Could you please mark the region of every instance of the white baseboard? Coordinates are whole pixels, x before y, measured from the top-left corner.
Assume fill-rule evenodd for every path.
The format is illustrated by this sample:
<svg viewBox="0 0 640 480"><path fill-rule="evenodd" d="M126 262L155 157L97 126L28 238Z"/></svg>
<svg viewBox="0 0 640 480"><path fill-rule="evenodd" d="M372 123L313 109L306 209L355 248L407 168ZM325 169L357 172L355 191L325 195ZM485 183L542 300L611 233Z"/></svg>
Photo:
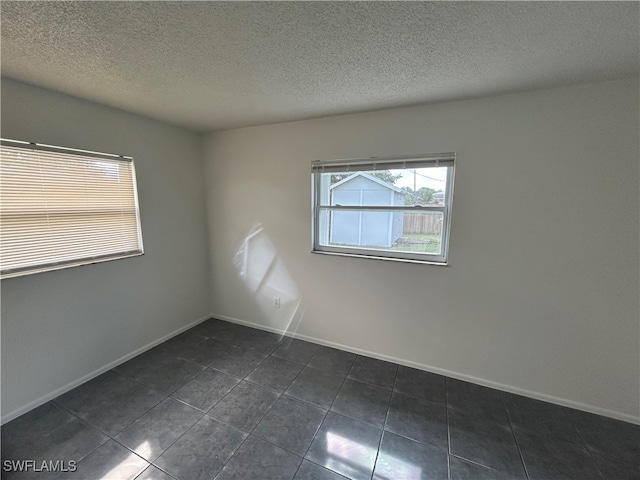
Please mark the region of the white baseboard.
<svg viewBox="0 0 640 480"><path fill-rule="evenodd" d="M210 318L210 314L205 316L166 335L104 366L97 369L92 372L49 393L17 409L3 416L0 420L0 424L4 424L33 409L61 395L111 369L144 352L185 331Z"/></svg>
<svg viewBox="0 0 640 480"><path fill-rule="evenodd" d="M640 417L635 416L574 401L512 386L431 366L370 351L293 332L286 332L279 329L222 315L211 314L211 317L275 333L350 352L434 373L488 387L571 408L612 418L635 424L640 424Z"/></svg>
<svg viewBox="0 0 640 480"><path fill-rule="evenodd" d="M492 388L588 412L640 425L640 417L635 416L566 399L515 387L488 380L435 367L358 348L347 345L293 332L289 332L255 323L223 315L210 314L203 317L168 334L104 366L17 409L3 416L0 420L0 424L4 424L31 410L88 381L140 354L210 318L216 318L238 324L291 337L334 348L438 374Z"/></svg>

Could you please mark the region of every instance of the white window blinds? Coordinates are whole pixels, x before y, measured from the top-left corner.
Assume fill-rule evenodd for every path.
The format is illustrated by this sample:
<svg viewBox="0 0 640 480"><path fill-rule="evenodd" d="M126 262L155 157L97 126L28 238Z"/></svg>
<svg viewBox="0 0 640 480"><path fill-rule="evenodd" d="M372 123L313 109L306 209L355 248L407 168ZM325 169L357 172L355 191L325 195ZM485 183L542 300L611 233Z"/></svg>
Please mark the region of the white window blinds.
<svg viewBox="0 0 640 480"><path fill-rule="evenodd" d="M3 278L138 255L143 253L133 158L2 139L0 149L0 265Z"/></svg>
<svg viewBox="0 0 640 480"><path fill-rule="evenodd" d="M321 161L317 160L312 162L312 173L347 173L361 171L382 171L392 169L411 169L435 167L450 167L454 165L455 153L444 153L442 154L412 156L390 157L383 157L379 158L375 157L359 159L346 159Z"/></svg>

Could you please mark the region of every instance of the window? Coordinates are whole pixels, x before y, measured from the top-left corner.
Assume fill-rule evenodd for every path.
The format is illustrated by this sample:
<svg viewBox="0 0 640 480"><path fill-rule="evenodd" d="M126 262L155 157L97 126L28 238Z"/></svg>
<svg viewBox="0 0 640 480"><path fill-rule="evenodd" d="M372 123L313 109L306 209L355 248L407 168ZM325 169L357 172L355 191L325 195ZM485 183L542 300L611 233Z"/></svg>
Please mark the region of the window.
<svg viewBox="0 0 640 480"><path fill-rule="evenodd" d="M454 172L455 153L422 156L325 161L312 162L313 208L313 252L415 262L446 264L447 260Z"/></svg>
<svg viewBox="0 0 640 480"><path fill-rule="evenodd" d="M0 148L0 256L1 277L6 278L143 254L133 158L3 139Z"/></svg>

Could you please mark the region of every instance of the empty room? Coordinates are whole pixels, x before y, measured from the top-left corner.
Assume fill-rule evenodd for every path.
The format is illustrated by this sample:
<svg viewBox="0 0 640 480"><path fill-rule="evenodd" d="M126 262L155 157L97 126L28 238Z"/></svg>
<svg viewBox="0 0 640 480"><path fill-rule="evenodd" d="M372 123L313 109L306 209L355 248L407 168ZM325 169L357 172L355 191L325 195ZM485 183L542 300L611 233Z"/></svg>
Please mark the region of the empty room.
<svg viewBox="0 0 640 480"><path fill-rule="evenodd" d="M147 2L1 1L0 235L2 479L162 480L640 480L640 2Z"/></svg>

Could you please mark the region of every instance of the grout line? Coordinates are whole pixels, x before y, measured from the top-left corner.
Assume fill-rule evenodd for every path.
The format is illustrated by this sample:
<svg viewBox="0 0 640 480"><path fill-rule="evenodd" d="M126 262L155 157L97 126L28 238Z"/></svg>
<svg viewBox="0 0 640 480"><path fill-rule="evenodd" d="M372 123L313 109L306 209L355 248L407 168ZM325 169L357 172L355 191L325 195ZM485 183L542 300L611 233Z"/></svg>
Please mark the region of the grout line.
<svg viewBox="0 0 640 480"><path fill-rule="evenodd" d="M65 406L59 403L55 399L51 400L57 405L76 417L85 423L89 425L103 434L112 439L117 435L130 426L143 416L148 412L170 397L163 393L153 390L154 392L164 396L164 398L157 403L152 406L139 415L133 420L113 435L107 432L101 427L95 424L88 420L83 419L77 415L71 410Z"/></svg>
<svg viewBox="0 0 640 480"><path fill-rule="evenodd" d="M347 379L347 376L345 376L342 381L340 386L337 391L332 401L313 435L310 443L309 444L302 457L304 462L304 460L317 436L317 435L325 421L342 388ZM346 375L348 374L352 367L355 362L355 357L352 362ZM302 461L294 476L297 475L299 469L302 464ZM309 362L312 360L310 358ZM329 471L333 472L332 470Z"/></svg>
<svg viewBox="0 0 640 480"><path fill-rule="evenodd" d="M275 446L299 457L300 455L285 448L253 434L254 431L279 400L281 399L287 389L295 380L305 368L307 364L302 364L298 362L293 362L276 356L272 357L274 358L303 366L287 386L282 393L269 387L264 386L248 380L248 377L282 345L282 341L270 354L266 354L266 356L249 374L242 378L238 384L229 392L211 407L206 413L209 417L224 424L229 425L243 432L246 432L213 416L208 413L230 393L234 389L244 381L252 385L269 390L277 394L277 398L250 430L247 434L247 436L234 452L224 464L220 471L221 472L224 468L232 459L235 454L246 442L251 436L265 442ZM303 454L298 470L304 459ZM287 394L287 398L291 398Z"/></svg>
<svg viewBox="0 0 640 480"><path fill-rule="evenodd" d="M303 364L299 362L290 362L295 363L303 366L287 386L271 408L265 414L260 421L256 425L255 429L273 407L277 401L284 396L293 400L300 401L304 402L311 406L324 410L323 408L311 403L312 402L307 402L285 394L288 389L295 381L300 375L304 371L308 364L315 355L318 349L316 350L306 363ZM326 412L310 441L309 446L302 455L301 454L302 459L295 472L294 477L296 476L305 459L305 456L314 440L317 432L323 423L327 413ZM269 356L273 356L273 355L280 347L276 348ZM275 356L273 357L279 359L286 361L290 361L289 360ZM262 437L256 437L269 443L272 443L267 440L260 438ZM301 456L299 454L294 452L289 452L297 456ZM282 448L287 451L289 450L277 445L280 448ZM283 341L281 345L285 342ZM308 367L311 368L313 367Z"/></svg>
<svg viewBox="0 0 640 480"><path fill-rule="evenodd" d="M224 464L218 473L216 473L216 477L220 473L233 458L236 453L248 440L252 435L253 432L271 410L282 396L283 394L264 386L256 384L247 380L247 377L252 374L255 369L248 375L242 381L246 381L251 384L262 388L266 388L271 391L278 395L274 402L266 411L262 416L255 424L248 433L246 437L243 441ZM264 441L288 452L290 451L284 448L267 441L257 436L253 437L263 441ZM237 426L236 429L240 430ZM295 452L289 452L293 454ZM216 419L215 417L210 417Z"/></svg>
<svg viewBox="0 0 640 480"><path fill-rule="evenodd" d="M60 404L53 399L52 402L76 418L81 422L88 425L107 437L105 441L101 443L85 455L78 459L76 463L78 464L83 460L110 441L113 441L140 458L149 465L145 468L136 478L144 472L151 464L153 463L144 458L127 446L123 444L118 440L115 437L151 410L166 400L166 398L149 409L114 435L109 434L101 428L94 424L77 416L77 415L66 407ZM54 478L57 478L61 476L63 472L62 472Z"/></svg>
<svg viewBox="0 0 640 480"><path fill-rule="evenodd" d="M157 469L164 473L172 479L177 480L176 477L175 477L164 470L163 470L150 462L149 465L138 475L132 480L135 480L140 479L142 476L148 469L153 468Z"/></svg>
<svg viewBox="0 0 640 480"><path fill-rule="evenodd" d="M472 464L487 470L492 471L498 472L502 474L506 473L505 470L498 470L497 468L488 466L473 460L454 454L450 455L450 457L452 457L462 461L466 463Z"/></svg>
<svg viewBox="0 0 640 480"><path fill-rule="evenodd" d="M66 411L81 422L88 425L93 428L97 430L108 438L76 461L77 465L84 459L101 447L107 443L112 437L110 436L94 425L79 417L74 413L65 407L59 404L53 399L51 401L61 408ZM54 477L57 478L65 472L61 472ZM55 428L54 430L60 428L60 426Z"/></svg>
<svg viewBox="0 0 640 480"><path fill-rule="evenodd" d="M121 430L116 434L111 439L141 458L148 463L163 471L166 471L154 463L161 457L161 456L188 432L204 417L205 413L203 413L199 410L188 404L189 407L194 408L198 413L202 413L193 424L191 425L166 448L158 455L151 461L146 459L137 453L132 449L128 446L124 444L119 440L114 438L136 422L140 418L148 413L163 402L172 397L167 397L155 406L148 410L142 415L137 419L126 427ZM168 474L170 472L164 472Z"/></svg>
<svg viewBox="0 0 640 480"><path fill-rule="evenodd" d="M502 399L503 406L504 406L512 436L516 445L521 462L525 472L526 478L530 480L530 476L519 444L517 438L515 434L514 428L509 411L504 400L504 396L502 392L499 393Z"/></svg>
<svg viewBox="0 0 640 480"><path fill-rule="evenodd" d="M323 417L311 438L309 445L302 456L302 459L294 475L298 473L311 447L330 412L339 415L358 421L379 429L380 427L350 416L330 411L348 380L354 381L387 391L389 390L374 384L349 377L359 357L374 358L363 355L355 354L344 377L308 365L320 351L322 344L317 348L306 363L293 361L274 355L284 344L285 340L281 342L269 353L242 346L252 338L251 334L238 345L219 338L213 337L208 332L203 335L202 341L194 344L186 343L185 348L197 346L210 339L232 348L223 356L227 356L238 349L249 350L265 356L246 376L240 378L233 374L219 370L210 365L203 365L174 353L166 351L171 358L181 359L191 365L195 365L203 369L192 376L189 376L185 383L168 394L160 391L126 374L115 370L119 365L106 372L112 372L123 378L162 396L161 400L147 409L140 415L117 432L112 435L90 422L81 418L68 408L58 402L59 397L63 396L66 392L51 400L51 402L66 411L75 418L104 435L107 439L77 461L81 461L111 440L117 443L145 461L148 465L138 476L142 475L151 465L164 472L166 471L158 466L155 462L177 442L186 435L206 416L215 421L239 431L246 436L215 475L218 475L234 457L237 452L248 440L251 436L300 457L301 455L254 434L257 427L272 410L276 404L284 396L289 399L302 402L313 407L324 411ZM135 423L141 418L167 400L171 399L194 409L200 414L195 422L188 428L155 458L153 462L144 459L130 448L114 438ZM241 384L243 382L271 391L277 395L273 403L248 432L215 417L208 413ZM208 369L234 378L239 381L206 411L200 409L180 399L171 396ZM328 408L326 409L311 402L294 397L285 393L307 367L313 370L341 377L342 381ZM302 367L285 388L282 392L256 383L247 379L270 357L297 365ZM491 468L468 459L453 455L451 451L451 434L448 389L449 376L443 375L445 382L445 400L444 404L447 428L447 460L448 478L451 479L451 457L461 458L465 461L491 469ZM405 395L395 391L398 380L399 364L396 363L394 381L391 389L384 421L372 469L371 476L374 474L387 426L393 395ZM527 479L531 479L516 437L515 430L505 399L506 392L497 390L500 394L500 401L508 420L508 425L511 431ZM570 424L577 433L582 442L581 446L586 449L591 459L600 471L595 455L588 447L582 435L567 412L567 406L564 412ZM129 360L132 361L139 356L152 351L161 352L165 351L160 347L166 342L163 342ZM441 450L408 437L390 432L401 437L424 445L437 451ZM442 407L440 404L411 395L407 395L408 398L413 398ZM339 476L340 474L310 460L306 460ZM251 330L261 331L260 329L249 327L244 327ZM575 446L571 441L566 443ZM232 339L237 342L237 336ZM81 385L88 383L91 379ZM530 432L525 429L525 433ZM172 476L169 472L165 473ZM333 349L333 347L324 347ZM180 335L190 330L187 330Z"/></svg>
<svg viewBox="0 0 640 480"><path fill-rule="evenodd" d="M374 461L371 477L373 479L374 474L381 448L383 439L385 435L388 417L390 412L391 404L393 397L393 390L397 381L398 373L399 369L399 365L396 364L396 367L394 376L394 380L392 385L391 394L389 395L389 399L387 403L387 407L383 424L381 437L378 443L378 447L376 453L376 457Z"/></svg>
<svg viewBox="0 0 640 480"><path fill-rule="evenodd" d="M334 476L339 477L339 479L348 480L352 480L352 477L347 477L342 474L332 470L321 464L315 462L315 461L305 458L303 458L303 461L298 469L298 470L294 476L294 480L303 462L306 461L322 469L323 470L325 470ZM306 480L308 479L304 479L302 480Z"/></svg>
<svg viewBox="0 0 640 480"><path fill-rule="evenodd" d="M223 424L228 425L244 433L242 430L237 427L222 421L214 417L208 415L208 411L210 411L213 406L205 412L198 408L183 401L171 396L181 388L187 384L200 374L210 367L204 365L204 368L194 376L190 378L185 384L178 388L168 395L163 392L160 392L141 382L122 373L111 370L117 374L159 394L164 396L165 398L147 410L113 436L112 436L98 427L88 422L85 422L93 426L109 438L138 456L138 454L115 438L119 434L153 409L169 398L184 404L194 409L201 414L195 422L181 435L166 448L152 461L147 460L141 457L144 461L151 465L172 476L171 474L155 463L157 460L177 442L193 429L194 426L206 415L210 418ZM190 361L172 353L171 356L175 358L180 358L189 363L202 367L203 366L195 362ZM240 379L240 381L226 394L213 405L215 406L232 390L244 379ZM249 435L248 433L247 436L238 447L239 448L245 442ZM225 372L219 372L233 377L238 378ZM237 450L237 448L229 458L229 461L231 459ZM231 344L215 339L217 341L231 345ZM205 341L208 338L213 338L211 337L205 337ZM157 347L153 347L151 351ZM263 359L259 365L265 360ZM222 468L226 465L226 461Z"/></svg>
<svg viewBox="0 0 640 480"><path fill-rule="evenodd" d="M605 474L591 449L589 447L583 435L572 419L570 415L565 410L564 412L570 424L573 428L583 443L584 448L600 473L603 479L608 477ZM604 455L605 457L610 458L605 453ZM618 463L621 460L616 459Z"/></svg>
<svg viewBox="0 0 640 480"><path fill-rule="evenodd" d="M196 422L195 422L181 435L165 449L163 450L161 454L156 457L151 464L155 467L168 474L175 478L175 477L157 464L155 462L160 458L182 438L190 431L206 416L210 419L217 421L217 420L210 416L209 417L206 412L200 416ZM237 450L244 443L244 439L243 442L234 450L229 459L231 459ZM217 476L227 462L221 468L216 474ZM229 425L224 422L218 422L227 425ZM242 431L236 427L233 427L237 430Z"/></svg>

